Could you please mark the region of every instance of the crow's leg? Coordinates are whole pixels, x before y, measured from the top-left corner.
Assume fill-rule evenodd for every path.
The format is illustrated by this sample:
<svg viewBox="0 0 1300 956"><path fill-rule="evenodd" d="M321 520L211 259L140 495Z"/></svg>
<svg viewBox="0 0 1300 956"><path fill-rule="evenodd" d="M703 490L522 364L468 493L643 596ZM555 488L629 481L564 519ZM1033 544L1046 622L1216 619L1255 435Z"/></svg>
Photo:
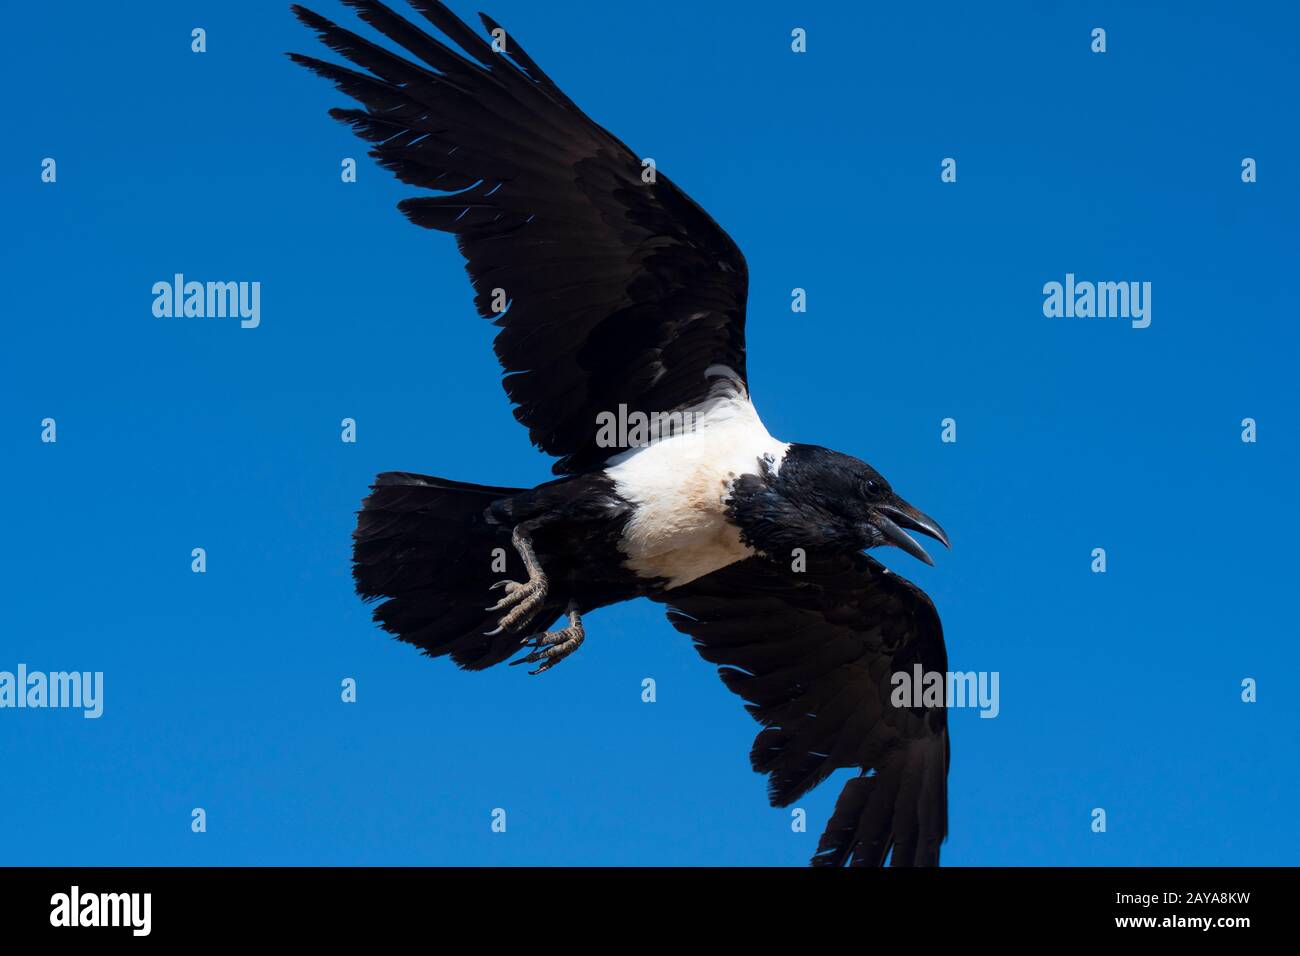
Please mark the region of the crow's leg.
<svg viewBox="0 0 1300 956"><path fill-rule="evenodd" d="M492 636L507 630L519 629L528 624L542 606L547 596L548 580L532 548L527 529L521 524L515 528L512 534L512 543L523 561L528 575L528 580L522 583L504 579L491 586L493 590L505 588L505 596L486 610L490 612L503 611L497 627L486 635Z"/></svg>
<svg viewBox="0 0 1300 956"><path fill-rule="evenodd" d="M584 639L585 633L580 615L574 602L570 602L566 611L569 624L560 630L543 632L535 635L522 646L534 648L527 656L509 662L513 665L542 661L542 665L529 674L539 674L548 670L570 655L580 647Z"/></svg>

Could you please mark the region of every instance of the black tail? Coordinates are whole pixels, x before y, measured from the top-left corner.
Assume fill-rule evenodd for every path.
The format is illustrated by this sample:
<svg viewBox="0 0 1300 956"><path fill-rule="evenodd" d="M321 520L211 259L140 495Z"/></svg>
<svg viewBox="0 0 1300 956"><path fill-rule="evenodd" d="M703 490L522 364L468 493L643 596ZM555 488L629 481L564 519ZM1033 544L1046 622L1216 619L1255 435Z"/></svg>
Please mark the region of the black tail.
<svg viewBox="0 0 1300 956"><path fill-rule="evenodd" d="M375 608L374 619L386 630L432 656L449 654L460 667L479 670L506 659L520 647L520 634L484 635L496 626L495 617L483 609L495 601L489 585L520 571L520 561L510 542L512 528L493 519L487 509L496 502L516 496L526 489L481 486L410 473L391 472L377 475L371 494L364 500L353 537L353 574L358 594L367 600L387 598ZM544 625L555 618L561 609L545 608L535 621ZM502 553L509 571L502 573Z"/></svg>

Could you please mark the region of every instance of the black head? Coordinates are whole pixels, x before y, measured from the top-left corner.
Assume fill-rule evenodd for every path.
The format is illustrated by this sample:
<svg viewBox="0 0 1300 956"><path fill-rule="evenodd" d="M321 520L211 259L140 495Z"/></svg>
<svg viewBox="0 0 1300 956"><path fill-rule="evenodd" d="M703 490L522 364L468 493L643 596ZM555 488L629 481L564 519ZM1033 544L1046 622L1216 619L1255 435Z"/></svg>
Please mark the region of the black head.
<svg viewBox="0 0 1300 956"><path fill-rule="evenodd" d="M786 555L791 548L851 552L892 544L932 566L932 559L906 529L922 533L949 547L947 535L935 521L900 498L878 471L859 459L817 446L792 444L781 463L764 462L760 474L742 476L733 486L730 512L748 544L771 555Z"/></svg>

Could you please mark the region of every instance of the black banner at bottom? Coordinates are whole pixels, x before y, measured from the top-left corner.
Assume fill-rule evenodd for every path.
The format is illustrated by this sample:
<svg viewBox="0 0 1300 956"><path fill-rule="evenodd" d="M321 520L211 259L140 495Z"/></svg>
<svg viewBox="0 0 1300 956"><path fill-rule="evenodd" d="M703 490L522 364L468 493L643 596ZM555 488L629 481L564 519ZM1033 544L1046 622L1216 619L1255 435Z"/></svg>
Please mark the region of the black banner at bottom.
<svg viewBox="0 0 1300 956"><path fill-rule="evenodd" d="M7 940L34 935L72 938L89 945L111 937L206 942L285 938L298 942L385 938L395 933L469 933L487 940L561 933L569 939L622 926L629 936L712 925L734 939L792 931L814 938L822 933L914 935L919 942L977 932L985 940L1104 934L1179 940L1195 935L1226 942L1259 930L1278 932L1293 918L1297 869L1191 868L852 870L747 869L145 868L0 868L0 922Z"/></svg>

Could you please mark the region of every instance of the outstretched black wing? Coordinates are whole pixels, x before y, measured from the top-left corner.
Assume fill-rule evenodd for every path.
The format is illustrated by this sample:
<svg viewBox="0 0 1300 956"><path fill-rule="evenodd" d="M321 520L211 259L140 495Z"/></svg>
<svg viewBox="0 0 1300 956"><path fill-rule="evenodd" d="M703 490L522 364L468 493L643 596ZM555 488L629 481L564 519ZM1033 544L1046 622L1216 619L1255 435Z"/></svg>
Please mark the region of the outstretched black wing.
<svg viewBox="0 0 1300 956"><path fill-rule="evenodd" d="M754 770L769 774L769 798L774 806L788 806L840 767L859 768L863 773L845 785L811 863L815 865L882 865L892 849L892 865L936 865L947 830L947 779L949 743L945 708L893 706L894 673L947 672L947 660L940 622L932 603L918 588L864 554L810 562L807 571L795 572L756 556L661 595L674 626L691 636L703 658L717 664L725 685L745 699L748 710L763 726L750 751Z"/></svg>
<svg viewBox="0 0 1300 956"><path fill-rule="evenodd" d="M707 214L662 174L645 183L641 158L579 110L492 19L479 15L504 49L501 53L436 0L409 0L458 50L435 39L376 0L344 0L363 20L421 61L407 60L299 6L292 9L330 48L368 72L363 73L303 55L289 55L366 106L330 112L375 145L370 154L405 183L441 191L440 195L406 199L398 207L413 223L455 234L475 290L477 310L502 328L494 343L517 418L542 450L560 457L556 474L585 470L619 450L596 445L598 413L664 413L694 405L709 394L706 371L718 365L744 383L744 315L749 273L736 245ZM509 304L503 315L493 311L494 298Z"/></svg>

